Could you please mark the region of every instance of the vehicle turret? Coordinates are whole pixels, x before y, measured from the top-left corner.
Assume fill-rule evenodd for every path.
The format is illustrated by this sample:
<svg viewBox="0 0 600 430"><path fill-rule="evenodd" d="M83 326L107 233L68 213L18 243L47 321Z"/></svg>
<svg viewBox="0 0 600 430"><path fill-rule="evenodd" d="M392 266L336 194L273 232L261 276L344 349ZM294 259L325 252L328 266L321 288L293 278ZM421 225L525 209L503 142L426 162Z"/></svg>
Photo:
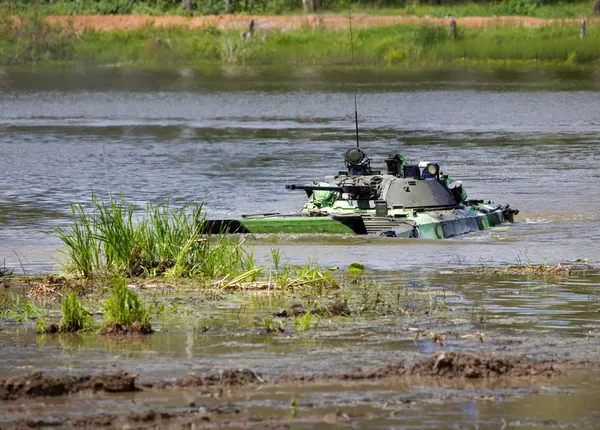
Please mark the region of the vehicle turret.
<svg viewBox="0 0 600 430"><path fill-rule="evenodd" d="M343 208L346 202L349 209L353 208L358 212L379 207L378 213L382 215L384 206L389 212L395 209L449 209L459 207L467 198L460 182L453 182L446 176L441 174L438 163L422 162L418 164L408 164L401 154L392 154L385 160L387 171L375 170L371 168L371 161L360 148L351 148L345 152L346 171L341 171L329 180L311 185L287 185L286 189L295 190L300 189L306 191L309 201L303 209L303 213L316 210L328 212Z"/></svg>

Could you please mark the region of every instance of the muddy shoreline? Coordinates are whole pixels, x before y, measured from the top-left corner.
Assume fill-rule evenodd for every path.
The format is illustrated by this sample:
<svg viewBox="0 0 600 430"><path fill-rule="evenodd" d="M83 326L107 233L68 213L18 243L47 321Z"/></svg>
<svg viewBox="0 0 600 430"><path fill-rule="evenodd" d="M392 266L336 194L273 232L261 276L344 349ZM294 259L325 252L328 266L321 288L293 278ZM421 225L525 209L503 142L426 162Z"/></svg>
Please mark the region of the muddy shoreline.
<svg viewBox="0 0 600 430"><path fill-rule="evenodd" d="M483 353L455 353L437 352L429 360L413 365L396 364L368 371L356 370L339 374L284 375L271 379L265 378L248 369L222 370L217 374L202 376L190 374L179 380L166 380L136 385L135 380L137 375L120 370L112 374L102 374L77 378L46 375L38 372L0 380L0 398L5 401L16 401L28 398L71 395L83 392L99 393L97 392L119 393L149 391L195 392L197 397L228 398L236 391L269 390L301 385L305 388L334 383L355 384L367 381L383 382L388 381L403 382L413 385L436 385L446 379L446 387L463 385L465 381L489 380L502 381L503 386L519 385L525 378L528 385L539 386L568 371L569 365L543 362L523 362L516 357L502 356L493 356ZM178 412L156 411L152 409L121 414L88 414L84 417L26 419L13 422L8 428L35 428L56 426L120 428L124 426L131 428L172 425L199 425L203 428L233 425L232 418L236 425L259 427L263 425L278 426L285 424L285 420L278 416L266 417L244 416L240 408L218 406L208 407L200 406L194 401ZM349 413L338 411L330 414L303 417L301 421L310 422L341 423L364 417L356 416L352 417Z"/></svg>
<svg viewBox="0 0 600 430"><path fill-rule="evenodd" d="M549 427L571 425L592 429L597 416L591 404L600 399L600 338L597 326L600 304L596 291L598 271L584 262L567 266L515 266L501 270L477 268L409 277L412 281L378 283L371 279L346 279L317 293L302 288L285 290L267 289L256 283L223 289L193 280L130 279L128 286L152 305L152 335L102 335L97 331L74 334L35 334L36 321L44 314L47 323L58 322L60 300L69 290L79 290L85 306L98 322L108 289L103 279L87 282L58 276L26 277L5 276L0 279L5 300L0 325L0 341L4 359L0 367L0 427L17 429L38 428L179 428L190 425L199 428L310 428L333 425L387 428L419 425L426 416L435 425L466 426L473 421L461 411L466 407L478 409L480 429L522 425ZM541 303L570 302L570 311L556 306L551 313L536 311ZM555 416L555 401L572 405L573 415ZM45 309L36 314L7 307L17 296L19 307ZM576 320L572 331L558 328ZM523 411L514 405L529 404Z"/></svg>

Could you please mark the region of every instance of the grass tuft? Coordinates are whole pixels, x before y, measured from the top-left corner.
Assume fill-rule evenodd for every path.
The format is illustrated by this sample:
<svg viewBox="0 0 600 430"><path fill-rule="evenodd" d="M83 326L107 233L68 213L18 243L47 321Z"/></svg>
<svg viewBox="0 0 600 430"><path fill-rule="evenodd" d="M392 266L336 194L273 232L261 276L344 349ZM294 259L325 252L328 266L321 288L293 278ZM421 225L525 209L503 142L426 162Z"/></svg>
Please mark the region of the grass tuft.
<svg viewBox="0 0 600 430"><path fill-rule="evenodd" d="M245 249L242 242L227 235L210 236L202 234L205 221L202 205L191 205L178 209L172 209L168 203L156 206L149 204L143 214L137 214L133 205L126 203L122 196L118 199L114 199L107 203L92 196L92 211L86 211L81 203L72 204L73 221L69 227L58 227L54 233L66 246L67 270L88 278L98 274L116 274L122 276L141 276L150 277L161 276L177 278L184 277L201 277L211 279L226 275L237 275L254 270L253 252Z"/></svg>
<svg viewBox="0 0 600 430"><path fill-rule="evenodd" d="M143 301L135 291L127 286L127 281L123 278L115 278L113 281L113 286L111 293L104 306L104 313L106 321L106 326L114 325L118 325L126 327L138 324L142 326L149 327L149 309Z"/></svg>
<svg viewBox="0 0 600 430"><path fill-rule="evenodd" d="M64 295L61 302L61 306L62 318L59 324L59 332L75 332L85 330L91 327L92 323L92 319L90 314L81 304L77 296L77 292L69 292Z"/></svg>

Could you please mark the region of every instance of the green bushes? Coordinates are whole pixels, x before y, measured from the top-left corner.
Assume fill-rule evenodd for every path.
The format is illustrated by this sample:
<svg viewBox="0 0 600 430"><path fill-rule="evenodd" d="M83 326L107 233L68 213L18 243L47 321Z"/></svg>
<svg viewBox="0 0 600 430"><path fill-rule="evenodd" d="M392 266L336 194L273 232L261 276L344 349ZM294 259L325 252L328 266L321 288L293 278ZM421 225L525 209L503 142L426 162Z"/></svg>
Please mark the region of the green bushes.
<svg viewBox="0 0 600 430"><path fill-rule="evenodd" d="M49 24L45 20L34 15L27 15L19 19L13 19L4 7L0 7L0 64L7 64L33 62L45 60L68 60L72 59L76 40L76 36L72 28Z"/></svg>
<svg viewBox="0 0 600 430"><path fill-rule="evenodd" d="M361 12L392 13L408 15L455 16L527 15L544 17L575 16L592 13L592 1L525 0L453 1L442 0L440 6L434 6L430 0L318 0L318 11L346 11L349 6ZM278 14L293 12L302 13L302 1L295 0L191 0L192 10L186 10L182 0L41 0L39 8L43 13L68 15L73 14L139 14L143 13L155 15L198 15L231 13ZM11 0L12 13L29 13L33 8L35 0Z"/></svg>

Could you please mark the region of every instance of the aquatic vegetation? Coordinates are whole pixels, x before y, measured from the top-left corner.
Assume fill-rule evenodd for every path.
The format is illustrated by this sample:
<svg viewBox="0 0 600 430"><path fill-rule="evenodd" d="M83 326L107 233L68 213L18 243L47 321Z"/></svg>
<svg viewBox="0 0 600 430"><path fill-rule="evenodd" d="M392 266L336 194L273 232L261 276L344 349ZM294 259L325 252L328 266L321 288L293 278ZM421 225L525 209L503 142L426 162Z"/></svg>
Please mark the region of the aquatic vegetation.
<svg viewBox="0 0 600 430"><path fill-rule="evenodd" d="M294 318L294 327L296 332L299 333L305 332L312 329L316 329L319 324L321 320L320 316L311 312L305 312L305 313Z"/></svg>
<svg viewBox="0 0 600 430"><path fill-rule="evenodd" d="M6 261L4 261L2 267L0 267L0 277L9 276L13 274L15 272L11 269L8 269L6 266Z"/></svg>
<svg viewBox="0 0 600 430"><path fill-rule="evenodd" d="M59 332L74 332L88 329L92 324L91 314L82 306L77 296L77 292L73 291L65 294L62 299L61 304L61 308L62 318L59 324Z"/></svg>
<svg viewBox="0 0 600 430"><path fill-rule="evenodd" d="M322 296L326 291L339 288L341 284L333 275L331 271L321 268L316 260L311 260L304 266L295 267L296 270L291 274L287 283L283 284L283 288L288 288L301 289L305 294L313 296Z"/></svg>
<svg viewBox="0 0 600 430"><path fill-rule="evenodd" d="M147 306L140 297L137 292L127 286L127 281L123 278L115 278L113 281L113 287L110 295L104 304L105 328L116 325L124 327L130 327L137 324L150 329L149 318L150 313Z"/></svg>
<svg viewBox="0 0 600 430"><path fill-rule="evenodd" d="M365 270L365 266L363 264L354 262L350 264L347 270L347 275L350 279L355 280L359 278L364 275Z"/></svg>
<svg viewBox="0 0 600 430"><path fill-rule="evenodd" d="M285 322L280 319L267 316L262 319L260 324L263 330L267 333L280 333L284 332L285 326Z"/></svg>
<svg viewBox="0 0 600 430"><path fill-rule="evenodd" d="M45 315L45 311L37 306L35 304L31 299L26 299L21 305L21 296L18 294L12 293L8 295L4 295L0 302L0 317L9 318L17 322L25 322L30 319L34 319L39 318Z"/></svg>
<svg viewBox="0 0 600 430"><path fill-rule="evenodd" d="M236 275L245 272L257 276L260 271L255 270L252 251L246 250L241 242L225 235L208 236L201 233L205 220L202 204L188 206L178 209L171 209L169 203L156 206L149 203L144 215L137 215L134 205L126 203L123 197L105 202L93 195L92 202L93 210L88 212L80 202L72 205L73 222L69 227L57 227L54 233L66 246L67 270L88 278L98 274L114 273L129 276L162 276L176 278L197 276L211 279L225 275Z"/></svg>

